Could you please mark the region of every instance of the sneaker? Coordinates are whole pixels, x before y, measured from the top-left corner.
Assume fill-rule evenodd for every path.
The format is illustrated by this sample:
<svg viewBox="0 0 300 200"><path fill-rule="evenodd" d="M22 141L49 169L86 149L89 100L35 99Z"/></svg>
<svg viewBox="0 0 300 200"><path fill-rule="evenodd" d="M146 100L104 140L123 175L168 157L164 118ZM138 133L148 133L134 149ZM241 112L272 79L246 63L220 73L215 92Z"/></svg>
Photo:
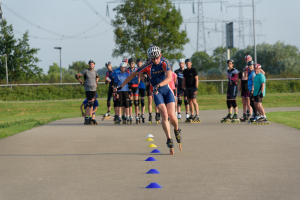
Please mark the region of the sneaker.
<svg viewBox="0 0 300 200"><path fill-rule="evenodd" d="M178 119L181 119L181 114L179 114L177 115Z"/></svg>
<svg viewBox="0 0 300 200"><path fill-rule="evenodd" d="M189 114L186 114L186 119L190 118L189 117Z"/></svg>

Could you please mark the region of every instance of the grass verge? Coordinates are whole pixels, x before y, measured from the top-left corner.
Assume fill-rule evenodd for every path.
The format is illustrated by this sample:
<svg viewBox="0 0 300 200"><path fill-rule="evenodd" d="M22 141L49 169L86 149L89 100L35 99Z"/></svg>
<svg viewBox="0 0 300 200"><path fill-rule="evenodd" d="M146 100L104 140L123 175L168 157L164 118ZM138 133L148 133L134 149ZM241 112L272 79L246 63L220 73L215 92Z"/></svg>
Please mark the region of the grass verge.
<svg viewBox="0 0 300 200"><path fill-rule="evenodd" d="M60 119L77 117L81 117L80 108L82 101L78 100L70 100L66 101L47 101L25 102L0 102L0 113L2 114L0 117L0 139L32 128L38 126ZM269 94L264 98L263 103L264 108L277 107L300 107L300 94L294 93L289 94ZM200 110L218 110L227 109L226 104L226 95L199 95L197 99ZM95 115L103 115L107 111L105 99L98 99L99 103L99 107ZM237 98L237 103L240 108L242 107L241 102L241 98ZM182 108L184 111L184 104L182 104ZM147 106L147 97L145 103ZM146 105L146 113L148 111Z"/></svg>
<svg viewBox="0 0 300 200"><path fill-rule="evenodd" d="M300 117L300 111L293 111L289 112L275 112L267 113L267 116L268 120L274 122L282 124L300 130L300 123L299 125Z"/></svg>

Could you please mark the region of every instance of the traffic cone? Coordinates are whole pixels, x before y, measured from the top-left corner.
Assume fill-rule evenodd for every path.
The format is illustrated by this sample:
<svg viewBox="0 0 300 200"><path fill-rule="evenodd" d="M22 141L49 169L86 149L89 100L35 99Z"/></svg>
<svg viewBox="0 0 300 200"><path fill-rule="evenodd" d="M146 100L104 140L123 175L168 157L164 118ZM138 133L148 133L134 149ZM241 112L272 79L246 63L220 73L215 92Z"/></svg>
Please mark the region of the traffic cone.
<svg viewBox="0 0 300 200"><path fill-rule="evenodd" d="M155 137L151 134L149 134L145 137L151 138L149 137Z"/></svg>
<svg viewBox="0 0 300 200"><path fill-rule="evenodd" d="M146 173L149 174L159 174L161 173L157 170L155 169L151 169Z"/></svg>
<svg viewBox="0 0 300 200"><path fill-rule="evenodd" d="M158 147L154 144L151 144L147 147Z"/></svg>
<svg viewBox="0 0 300 200"><path fill-rule="evenodd" d="M151 138L147 138L146 141L155 141Z"/></svg>
<svg viewBox="0 0 300 200"><path fill-rule="evenodd" d="M145 161L158 161L156 159L152 157L148 157Z"/></svg>
<svg viewBox="0 0 300 200"><path fill-rule="evenodd" d="M155 183L151 183L145 188L151 189L155 189L162 188L159 184Z"/></svg>
<svg viewBox="0 0 300 200"><path fill-rule="evenodd" d="M150 152L152 153L160 153L162 152L157 149L155 149Z"/></svg>

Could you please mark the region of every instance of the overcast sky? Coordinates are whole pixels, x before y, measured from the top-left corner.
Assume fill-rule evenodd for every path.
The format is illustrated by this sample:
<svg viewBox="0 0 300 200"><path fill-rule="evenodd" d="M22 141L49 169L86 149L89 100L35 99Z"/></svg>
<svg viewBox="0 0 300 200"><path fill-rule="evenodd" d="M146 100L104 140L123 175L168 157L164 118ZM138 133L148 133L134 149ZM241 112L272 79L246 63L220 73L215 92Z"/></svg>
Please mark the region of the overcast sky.
<svg viewBox="0 0 300 200"><path fill-rule="evenodd" d="M18 0L1 0L4 17L8 22L8 24L12 24L15 31L15 37L20 38L25 31L29 30L31 48L32 47L41 49L36 56L41 60L38 64L46 74L53 62L59 63L59 50L55 50L54 47L62 47L62 67L67 68L72 62L82 60L87 62L91 59L96 60L96 69L104 67L105 62L111 61L114 66L119 65L122 58L112 58L112 51L115 47L113 29L110 23L115 14L112 9L118 4L108 4L110 17L106 17L106 6L109 1L103 0L28 0L24 1ZM256 0L257 4L255 9L256 19L261 21L261 24L256 24L256 30L258 35L256 38L257 43L268 43L273 44L280 40L288 44L294 45L300 48L300 28L299 24L300 12L300 0L264 0L260 1ZM222 4L222 12L220 3L207 3L203 4L205 21L212 18L231 21L239 19L239 7L226 7L229 5L238 5L240 1L236 0L229 0L226 4ZM206 50L210 54L215 47L222 46L222 23L205 23ZM197 23L182 24L182 29L187 28L188 36L191 42L185 45L183 52L187 59L196 51L197 31ZM241 2L249 7L243 7L245 46L249 45L250 40L249 36L251 33L248 21L252 19L252 8L248 6L252 4L252 0L242 0ZM197 7L195 3L195 14L193 14L192 4L181 4L175 3L177 9L180 7L184 20L186 20L197 17ZM242 48L242 46L238 30L239 26L238 22L234 22L234 39L234 46ZM178 64L174 67L176 70Z"/></svg>

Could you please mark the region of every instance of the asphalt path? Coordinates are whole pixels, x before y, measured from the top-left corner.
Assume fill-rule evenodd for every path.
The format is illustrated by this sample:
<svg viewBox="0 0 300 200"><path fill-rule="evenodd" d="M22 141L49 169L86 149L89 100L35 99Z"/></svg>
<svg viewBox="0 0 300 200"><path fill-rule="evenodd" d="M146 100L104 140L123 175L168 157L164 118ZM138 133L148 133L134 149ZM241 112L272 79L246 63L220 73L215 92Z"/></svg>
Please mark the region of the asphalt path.
<svg viewBox="0 0 300 200"><path fill-rule="evenodd" d="M213 111L200 111L201 124L187 124L182 121L180 125L183 136L182 147L184 151L179 151L178 145L175 141L175 155L170 155L169 150L166 146L166 138L160 125L146 123L137 125L114 125L112 121L102 121L100 116L95 118L100 122L98 126L83 126L83 118L75 118L60 120L0 140L0 199L7 200L14 199L73 199L166 199L246 199L300 199L300 131L286 126L274 123L267 125L256 126L245 123L235 124L221 124L219 120L227 115L226 110L215 110ZM294 111L300 108L271 108L266 111ZM152 181L163 187L159 189L145 189ZM154 143L160 151L160 155L149 153L154 149L147 146ZM149 169L157 169L161 174L145 174ZM154 135L153 142L146 141L148 133ZM158 161L144 161L149 157L153 157ZM173 139L174 137L173 128L171 127Z"/></svg>

